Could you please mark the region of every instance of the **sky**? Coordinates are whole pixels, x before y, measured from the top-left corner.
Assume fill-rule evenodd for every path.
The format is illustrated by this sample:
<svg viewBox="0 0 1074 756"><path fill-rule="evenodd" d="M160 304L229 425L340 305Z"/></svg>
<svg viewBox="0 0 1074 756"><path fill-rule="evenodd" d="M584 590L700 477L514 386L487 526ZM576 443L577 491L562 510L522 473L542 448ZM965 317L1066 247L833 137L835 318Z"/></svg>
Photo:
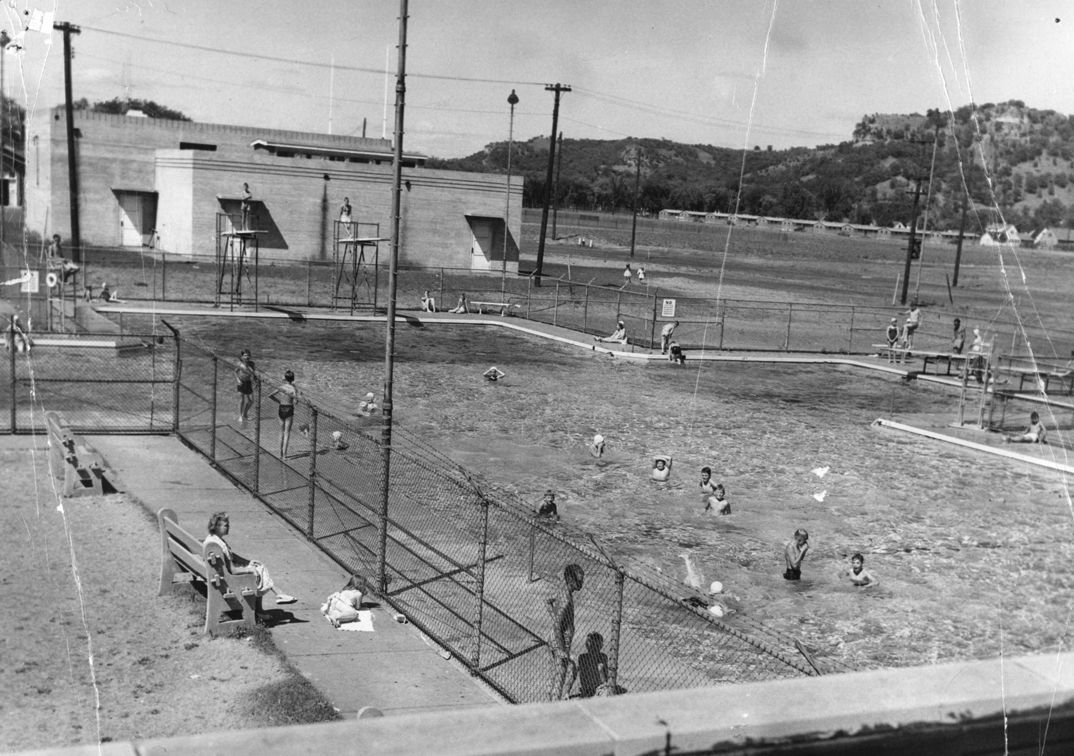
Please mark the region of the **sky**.
<svg viewBox="0 0 1074 756"><path fill-rule="evenodd" d="M1074 114L1074 2L1054 0L617 0L410 0L407 24L405 150L440 157L462 157L510 136L520 141L551 133L553 94L544 87L557 82L572 88L562 95L559 126L565 138L613 139L643 137L737 148L811 146L847 141L861 116L873 113L906 113L1017 99L1032 107ZM63 103L62 33L24 30L41 12L82 29L73 39L72 96L93 101L124 97L155 100L200 121L375 137L393 135L400 3L392 0L320 0L304 3L238 0L2 0L0 22L17 43L5 56L5 91L34 111ZM519 97L512 124L507 98L513 88Z"/></svg>

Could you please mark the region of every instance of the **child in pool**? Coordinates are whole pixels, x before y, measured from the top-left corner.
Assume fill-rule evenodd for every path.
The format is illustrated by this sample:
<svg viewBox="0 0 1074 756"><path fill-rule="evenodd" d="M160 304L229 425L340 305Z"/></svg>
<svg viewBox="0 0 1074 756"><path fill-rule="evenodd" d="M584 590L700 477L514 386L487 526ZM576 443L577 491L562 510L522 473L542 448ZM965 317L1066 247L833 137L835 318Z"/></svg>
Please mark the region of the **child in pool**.
<svg viewBox="0 0 1074 756"><path fill-rule="evenodd" d="M801 564L809 549L808 538L808 532L804 529L796 529L793 540L786 543L784 551L786 569L782 576L787 580L796 581L801 579Z"/></svg>
<svg viewBox="0 0 1074 756"><path fill-rule="evenodd" d="M856 586L863 587L867 587L876 585L877 581L869 572L864 569L864 559L862 553L854 553L851 558L851 565L846 573L850 581Z"/></svg>
<svg viewBox="0 0 1074 756"><path fill-rule="evenodd" d="M670 476L672 461L671 457L663 456L656 456L654 460L653 468L651 472L651 479L655 481L662 482L667 481Z"/></svg>

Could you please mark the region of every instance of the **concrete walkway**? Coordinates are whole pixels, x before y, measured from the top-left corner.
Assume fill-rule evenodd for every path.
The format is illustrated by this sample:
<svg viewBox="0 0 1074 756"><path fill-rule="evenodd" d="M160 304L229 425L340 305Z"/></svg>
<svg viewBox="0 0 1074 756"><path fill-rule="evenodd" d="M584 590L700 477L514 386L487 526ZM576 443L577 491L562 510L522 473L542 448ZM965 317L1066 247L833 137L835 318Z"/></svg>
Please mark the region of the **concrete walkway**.
<svg viewBox="0 0 1074 756"><path fill-rule="evenodd" d="M281 591L297 596L297 603L275 608L268 596L264 607L271 617L271 636L289 661L348 718L354 718L361 707L374 706L387 715L487 706L503 700L457 661L449 657L412 625L396 623L392 608L383 604L372 609L374 632L348 632L334 629L321 615L320 606L329 594L343 587L349 575L298 532L253 497L239 489L209 465L206 460L173 437L147 436L90 436L86 439L104 456L117 489L138 498L154 514L164 506L175 511L181 525L196 536L204 535L210 513L223 510L231 516L232 532L228 540L238 553L264 559Z"/></svg>

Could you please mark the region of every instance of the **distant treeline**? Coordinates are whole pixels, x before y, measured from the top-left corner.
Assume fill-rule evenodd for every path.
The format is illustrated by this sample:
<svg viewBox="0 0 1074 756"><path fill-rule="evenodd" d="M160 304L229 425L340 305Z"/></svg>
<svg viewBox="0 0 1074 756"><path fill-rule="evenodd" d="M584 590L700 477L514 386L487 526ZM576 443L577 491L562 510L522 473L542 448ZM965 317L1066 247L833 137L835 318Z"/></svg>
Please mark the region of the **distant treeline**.
<svg viewBox="0 0 1074 756"><path fill-rule="evenodd" d="M979 210L969 218L993 222L998 208L1007 221L1026 229L1074 223L1074 118L1048 110L1037 110L1015 100L1000 104L968 105L951 112L931 110L925 114L864 116L847 142L810 148L740 150L702 145L688 145L661 139L633 138L606 141L563 138L554 193L558 207L599 211L631 210L636 197L641 212L654 213L665 208L711 212L729 212L891 226L894 222L910 223L916 186L920 181L919 212L928 207L930 229L958 229L964 198ZM547 136L514 143L511 156L512 174L525 177L523 203L530 208L544 203L549 141ZM431 159L428 166L482 172L506 173L508 143L499 141L470 156L458 159Z"/></svg>

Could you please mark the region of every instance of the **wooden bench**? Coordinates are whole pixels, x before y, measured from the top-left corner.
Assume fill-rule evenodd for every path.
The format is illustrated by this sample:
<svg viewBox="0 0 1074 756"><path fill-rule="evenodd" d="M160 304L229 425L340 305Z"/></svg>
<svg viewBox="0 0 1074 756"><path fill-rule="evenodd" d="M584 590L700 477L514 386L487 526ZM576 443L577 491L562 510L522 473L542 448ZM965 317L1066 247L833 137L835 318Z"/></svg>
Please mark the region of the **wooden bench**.
<svg viewBox="0 0 1074 756"><path fill-rule="evenodd" d="M915 353L923 358L923 372L927 372L930 363L938 363L942 361L946 362L946 375L951 375L952 366L956 363L961 363L966 361L970 355L933 351L918 351Z"/></svg>
<svg viewBox="0 0 1074 756"><path fill-rule="evenodd" d="M161 537L162 551L159 595L166 595L172 592L175 584L197 582L204 584L207 602L205 623L203 631L213 636L236 627L255 629L261 600L257 592L257 576L252 573L232 574L219 544L205 544L180 526L175 511L163 507L157 514Z"/></svg>
<svg viewBox="0 0 1074 756"><path fill-rule="evenodd" d="M477 313L484 314L486 309L494 310L499 308L501 316L505 316L510 308L519 308L521 305L508 302L488 301L470 301L469 304L472 310L476 310Z"/></svg>
<svg viewBox="0 0 1074 756"><path fill-rule="evenodd" d="M102 456L74 434L58 412L47 412L46 417L52 472L59 477L61 473L64 480L62 496L69 497L92 495L102 495L105 491L105 468Z"/></svg>
<svg viewBox="0 0 1074 756"><path fill-rule="evenodd" d="M1062 388L1068 395L1074 393L1074 370L1039 366L1035 369L1028 364L1022 367L1011 365L1011 371L1019 375L1019 391L1023 390L1026 379L1039 380L1043 382L1045 392L1048 392L1050 382L1054 379L1059 381Z"/></svg>
<svg viewBox="0 0 1074 756"><path fill-rule="evenodd" d="M920 357L923 361L922 372L927 373L929 365L933 363L938 363L942 361L946 363L946 375L951 375L952 364L969 359L972 355L911 348L897 345L893 347L886 344L873 344L872 347L882 350L881 355L887 355L889 362L907 362L912 358Z"/></svg>

